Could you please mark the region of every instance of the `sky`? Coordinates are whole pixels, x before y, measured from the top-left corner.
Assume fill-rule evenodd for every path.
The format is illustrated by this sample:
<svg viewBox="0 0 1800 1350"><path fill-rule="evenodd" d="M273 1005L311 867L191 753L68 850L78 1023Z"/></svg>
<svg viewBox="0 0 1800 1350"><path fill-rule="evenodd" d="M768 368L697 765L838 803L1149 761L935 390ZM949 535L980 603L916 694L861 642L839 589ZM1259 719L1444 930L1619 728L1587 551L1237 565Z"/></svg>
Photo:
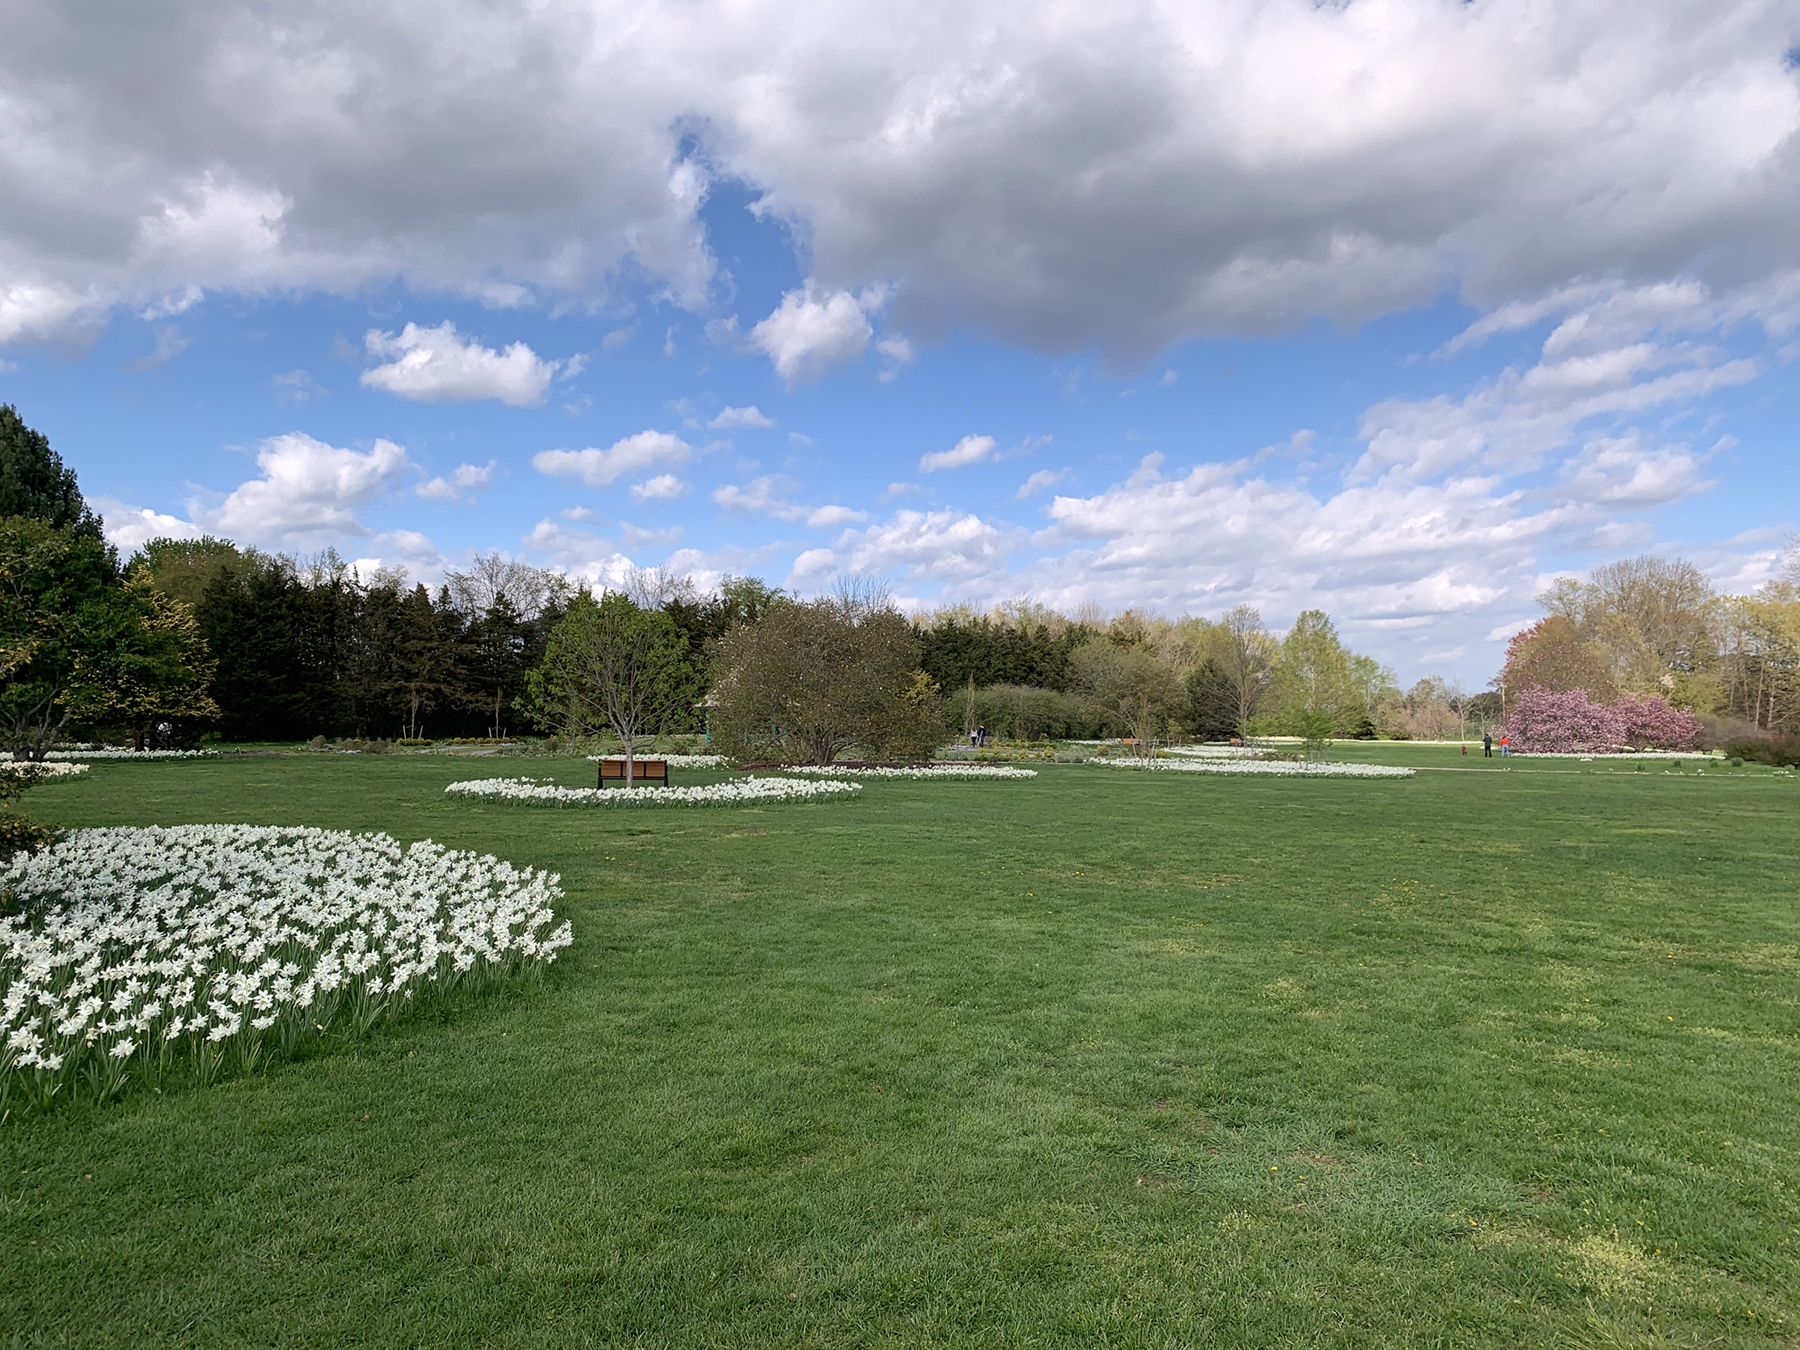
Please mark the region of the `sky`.
<svg viewBox="0 0 1800 1350"><path fill-rule="evenodd" d="M604 585L641 566L715 580L749 573L807 596L848 575L882 578L910 609L1028 597L1056 607L1207 615L1252 603L1276 629L1315 607L1407 683L1433 672L1483 685L1550 579L1644 552L1690 558L1732 592L1767 579L1800 515L1800 0L1260 0L780 5L760 0L109 5L98 0L12 0L0 10L0 397L51 439L123 551L154 537L213 535L263 549L399 567L428 584L491 549Z"/></svg>

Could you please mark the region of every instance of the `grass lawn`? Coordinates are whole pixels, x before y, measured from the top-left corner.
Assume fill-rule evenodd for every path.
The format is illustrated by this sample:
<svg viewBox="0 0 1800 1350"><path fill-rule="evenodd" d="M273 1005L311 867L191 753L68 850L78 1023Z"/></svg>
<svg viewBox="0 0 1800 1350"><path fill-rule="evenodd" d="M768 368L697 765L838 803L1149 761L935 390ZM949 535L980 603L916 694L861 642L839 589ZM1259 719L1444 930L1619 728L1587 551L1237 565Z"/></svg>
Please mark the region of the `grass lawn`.
<svg viewBox="0 0 1800 1350"><path fill-rule="evenodd" d="M590 811L452 801L443 784L519 764L425 756L303 756L95 766L84 780L38 788L26 805L64 824L236 821L382 830L560 870L577 941L543 982L383 1027L370 1041L209 1089L136 1094L106 1110L77 1106L0 1129L0 1346L1537 1346L1800 1345L1799 782L1771 772L1463 759L1453 748L1377 745L1343 753L1426 767L1409 781L1251 779L1048 767L1032 782L870 782L855 800L741 809ZM532 771L587 786L591 764L540 760Z"/></svg>

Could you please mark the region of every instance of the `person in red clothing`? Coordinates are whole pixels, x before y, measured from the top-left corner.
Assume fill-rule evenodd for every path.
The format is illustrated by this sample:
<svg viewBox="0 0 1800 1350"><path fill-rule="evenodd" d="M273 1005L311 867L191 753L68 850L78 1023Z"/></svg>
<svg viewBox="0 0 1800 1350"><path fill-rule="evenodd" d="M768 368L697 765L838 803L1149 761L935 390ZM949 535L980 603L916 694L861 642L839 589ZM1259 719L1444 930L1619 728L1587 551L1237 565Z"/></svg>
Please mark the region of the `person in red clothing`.
<svg viewBox="0 0 1800 1350"><path fill-rule="evenodd" d="M1501 757L1510 757L1510 741L1509 737L1503 735L1500 741Z"/></svg>

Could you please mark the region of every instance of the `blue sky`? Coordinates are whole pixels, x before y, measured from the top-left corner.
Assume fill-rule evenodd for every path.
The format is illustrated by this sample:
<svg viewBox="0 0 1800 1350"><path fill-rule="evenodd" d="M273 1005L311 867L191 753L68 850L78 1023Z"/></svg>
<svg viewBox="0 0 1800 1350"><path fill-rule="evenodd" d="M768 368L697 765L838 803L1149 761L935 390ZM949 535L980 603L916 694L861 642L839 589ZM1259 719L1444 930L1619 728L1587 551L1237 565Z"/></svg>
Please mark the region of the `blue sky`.
<svg viewBox="0 0 1800 1350"><path fill-rule="evenodd" d="M0 19L0 65L16 98L1 111L0 391L72 464L118 542L207 531L271 550L339 552L429 581L491 548L605 583L632 566L756 575L810 593L846 572L882 576L912 606L1032 596L1058 606L1210 614L1251 602L1277 627L1316 606L1407 680L1438 672L1482 684L1549 577L1646 550L1690 556L1730 590L1761 583L1793 527L1800 343L1800 6L1775 3L1555 6L1359 0L1324 8L1280 1L1043 14L1029 6L819 7L796 24L762 4L635 7L624 29L607 5L307 7L309 21L277 30L254 11L147 8L134 31L81 4L22 4Z"/></svg>

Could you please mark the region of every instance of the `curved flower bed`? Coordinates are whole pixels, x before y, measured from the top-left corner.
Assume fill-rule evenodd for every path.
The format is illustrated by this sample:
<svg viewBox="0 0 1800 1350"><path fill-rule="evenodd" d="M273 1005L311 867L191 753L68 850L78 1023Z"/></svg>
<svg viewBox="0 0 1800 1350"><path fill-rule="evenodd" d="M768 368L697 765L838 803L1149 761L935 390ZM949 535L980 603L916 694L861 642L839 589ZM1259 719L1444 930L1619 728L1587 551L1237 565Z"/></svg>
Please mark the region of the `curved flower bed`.
<svg viewBox="0 0 1800 1350"><path fill-rule="evenodd" d="M46 761L153 760L187 759L214 756L218 753L210 750L137 750L119 747L99 747L48 751L46 755Z"/></svg>
<svg viewBox="0 0 1800 1350"><path fill-rule="evenodd" d="M1086 762L1093 765L1128 769L1219 774L1273 776L1360 778L1407 778L1415 775L1414 769L1395 766L1324 762L1190 759L1179 760L1094 759Z"/></svg>
<svg viewBox="0 0 1800 1350"><path fill-rule="evenodd" d="M632 807L732 805L750 802L817 799L861 791L859 784L836 782L754 777L740 781L693 787L567 788L548 781L519 778L491 778L451 783L444 791L451 795L562 806Z"/></svg>
<svg viewBox="0 0 1800 1350"><path fill-rule="evenodd" d="M833 778L844 776L864 778L927 779L962 778L1035 778L1038 771L1005 766L946 764L914 767L882 767L860 768L834 765L818 766L794 766L782 771Z"/></svg>
<svg viewBox="0 0 1800 1350"><path fill-rule="evenodd" d="M41 1103L81 1083L101 1097L116 1095L130 1075L153 1078L178 1055L210 1080L229 1051L243 1069L339 1027L360 1032L428 987L445 988L552 961L573 940L569 923L556 927L551 905L562 896L558 876L422 841L405 848L387 835L241 825L84 829L0 869L0 884L25 911L0 922L0 1096L17 1089Z"/></svg>
<svg viewBox="0 0 1800 1350"><path fill-rule="evenodd" d="M673 768L726 768L729 762L725 756L713 754L698 755L645 753L635 755L634 760L641 761L647 759L663 761ZM625 756L621 754L595 755L585 757L591 762L606 761L624 762Z"/></svg>
<svg viewBox="0 0 1800 1350"><path fill-rule="evenodd" d="M1712 757L1709 752L1695 751L1642 750L1528 751L1513 749L1511 755L1518 758L1588 760L1592 759L1617 760L1649 760L1662 761L1706 759Z"/></svg>

